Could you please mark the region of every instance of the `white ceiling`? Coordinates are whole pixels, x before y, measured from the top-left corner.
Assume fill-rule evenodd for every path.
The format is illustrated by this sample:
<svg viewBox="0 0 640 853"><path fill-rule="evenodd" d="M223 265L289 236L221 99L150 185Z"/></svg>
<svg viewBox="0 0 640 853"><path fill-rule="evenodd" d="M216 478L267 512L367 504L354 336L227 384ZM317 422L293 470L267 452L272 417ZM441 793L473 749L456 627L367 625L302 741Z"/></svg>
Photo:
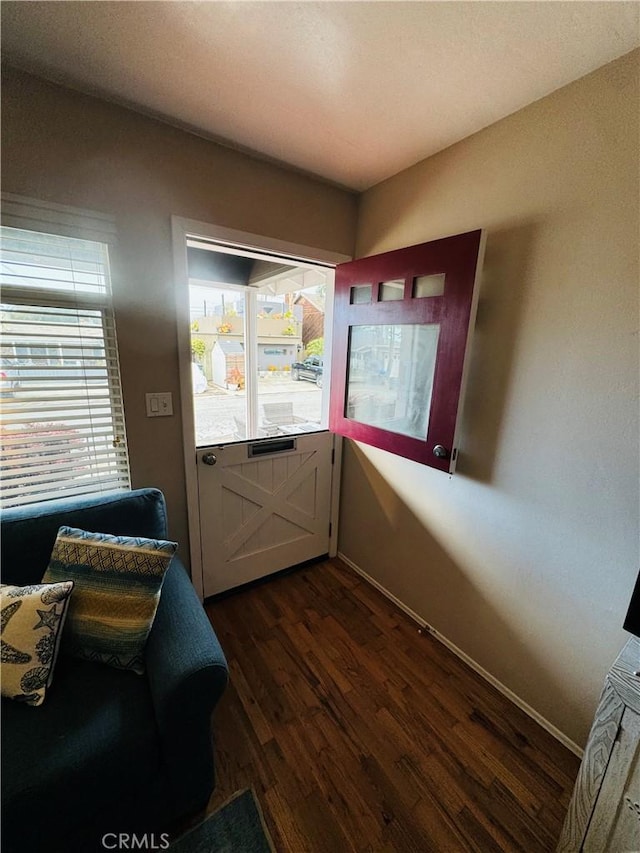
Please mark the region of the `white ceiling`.
<svg viewBox="0 0 640 853"><path fill-rule="evenodd" d="M426 2L242 2L101 2L5 2L1 5L3 58L10 63L69 86L120 103L201 134L254 152L360 191L471 134L640 45L639 2Z"/></svg>

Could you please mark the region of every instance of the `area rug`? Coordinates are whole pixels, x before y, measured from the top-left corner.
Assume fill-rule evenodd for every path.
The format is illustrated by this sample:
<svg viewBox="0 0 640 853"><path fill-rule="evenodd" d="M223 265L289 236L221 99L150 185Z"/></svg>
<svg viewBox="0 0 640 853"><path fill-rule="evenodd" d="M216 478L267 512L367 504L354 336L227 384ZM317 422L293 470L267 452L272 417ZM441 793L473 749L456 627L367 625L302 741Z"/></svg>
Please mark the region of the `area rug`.
<svg viewBox="0 0 640 853"><path fill-rule="evenodd" d="M220 809L173 842L168 849L173 853L274 853L274 848L258 803L252 791L248 789L234 794Z"/></svg>

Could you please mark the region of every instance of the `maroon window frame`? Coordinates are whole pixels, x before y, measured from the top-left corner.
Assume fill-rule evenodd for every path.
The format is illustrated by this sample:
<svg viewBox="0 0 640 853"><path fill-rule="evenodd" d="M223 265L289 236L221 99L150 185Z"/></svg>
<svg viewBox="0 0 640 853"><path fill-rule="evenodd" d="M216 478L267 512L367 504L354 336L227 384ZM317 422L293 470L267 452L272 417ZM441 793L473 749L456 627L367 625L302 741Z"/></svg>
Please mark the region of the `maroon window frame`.
<svg viewBox="0 0 640 853"><path fill-rule="evenodd" d="M447 472L453 471L457 454L455 443L456 426L461 405L466 356L477 303L477 287L484 243L482 231L478 230L360 259L336 267L330 418L330 428L334 432ZM440 325L427 434L419 439L346 418L350 328L354 326L383 324ZM413 297L414 278L445 273L444 293L439 296ZM404 281L404 297L396 301L379 301L381 283L399 279ZM351 304L351 287L363 284L372 284L371 302L363 304Z"/></svg>

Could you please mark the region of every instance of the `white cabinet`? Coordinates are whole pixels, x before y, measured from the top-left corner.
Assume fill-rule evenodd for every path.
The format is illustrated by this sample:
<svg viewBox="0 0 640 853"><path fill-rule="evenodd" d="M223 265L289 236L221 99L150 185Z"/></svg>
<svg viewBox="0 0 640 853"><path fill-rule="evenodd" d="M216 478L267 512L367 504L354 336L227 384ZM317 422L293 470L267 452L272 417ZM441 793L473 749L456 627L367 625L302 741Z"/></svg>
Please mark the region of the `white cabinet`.
<svg viewBox="0 0 640 853"><path fill-rule="evenodd" d="M640 675L640 639L634 638L629 641L608 673L587 744L558 847L558 853L628 853L640 851Z"/></svg>

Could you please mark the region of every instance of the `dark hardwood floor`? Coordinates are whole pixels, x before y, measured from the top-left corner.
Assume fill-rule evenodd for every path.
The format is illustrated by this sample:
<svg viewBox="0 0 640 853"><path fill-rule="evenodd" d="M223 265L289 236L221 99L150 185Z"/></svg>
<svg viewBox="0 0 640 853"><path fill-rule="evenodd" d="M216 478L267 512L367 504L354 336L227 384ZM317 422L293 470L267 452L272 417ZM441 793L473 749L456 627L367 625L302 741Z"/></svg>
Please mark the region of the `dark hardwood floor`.
<svg viewBox="0 0 640 853"><path fill-rule="evenodd" d="M232 681L214 716L218 783L208 809L214 809L240 788L254 787L278 852L422 851L554 851L579 765L578 759L432 637L421 633L409 618L338 560L333 560L314 565L205 605L228 658Z"/></svg>

